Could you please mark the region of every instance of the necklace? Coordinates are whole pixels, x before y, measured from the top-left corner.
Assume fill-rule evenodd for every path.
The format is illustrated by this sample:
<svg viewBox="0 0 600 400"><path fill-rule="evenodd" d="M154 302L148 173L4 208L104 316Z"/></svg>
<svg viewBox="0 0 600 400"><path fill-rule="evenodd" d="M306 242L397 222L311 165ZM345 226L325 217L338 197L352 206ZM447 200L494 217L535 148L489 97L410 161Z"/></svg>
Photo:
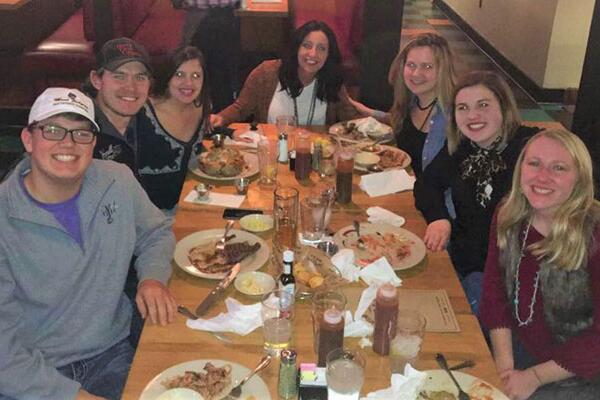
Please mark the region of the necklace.
<svg viewBox="0 0 600 400"><path fill-rule="evenodd" d="M305 125L308 126L312 125L312 123L315 111L316 99L316 82L314 82L311 101ZM300 121L298 113L297 100L294 96L293 101L294 109L294 113L296 120L300 126Z"/></svg>
<svg viewBox="0 0 600 400"><path fill-rule="evenodd" d="M422 111L424 111L432 107L437 101L437 97L433 99L433 101L426 106L424 107L421 106L420 102L418 97L416 97L416 103L418 108Z"/></svg>
<svg viewBox="0 0 600 400"><path fill-rule="evenodd" d="M424 127L426 124L431 115L434 108L432 106L437 100L438 99L434 99L434 100L430 105L425 108L421 108L418 103L418 97L417 99L417 105L419 108L420 109L424 111L425 109L429 108L429 110L423 122L419 128L418 130L422 132Z"/></svg>
<svg viewBox="0 0 600 400"><path fill-rule="evenodd" d="M520 265L523 257L525 249L526 241L532 221L530 219L524 233L519 259L516 265L515 278L514 277L515 291L514 306L515 316L518 322L519 327L527 325L533 321L534 308L536 301L537 293L539 285L540 274L540 270L537 271L534 282L534 288L531 300L529 306L529 314L527 318L523 321L519 314L519 288L520 290L519 275Z"/></svg>

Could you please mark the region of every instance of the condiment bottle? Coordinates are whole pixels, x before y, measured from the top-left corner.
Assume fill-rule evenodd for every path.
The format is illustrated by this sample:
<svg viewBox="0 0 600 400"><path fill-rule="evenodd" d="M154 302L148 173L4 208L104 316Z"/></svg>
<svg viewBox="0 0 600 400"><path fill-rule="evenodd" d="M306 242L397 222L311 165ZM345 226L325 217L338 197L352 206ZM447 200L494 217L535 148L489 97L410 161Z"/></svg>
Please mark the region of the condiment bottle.
<svg viewBox="0 0 600 400"><path fill-rule="evenodd" d="M322 318L319 322L318 355L318 367L325 367L327 354L333 350L343 347L344 329L344 324L343 311L332 307L328 309L323 313Z"/></svg>
<svg viewBox="0 0 600 400"><path fill-rule="evenodd" d="M285 132L281 132L279 136L279 140L278 142L279 148L279 152L278 161L281 163L287 163L288 159L288 138L286 133Z"/></svg>
<svg viewBox="0 0 600 400"><path fill-rule="evenodd" d="M283 253L283 272L280 276L280 288L289 292L293 297L295 294L295 279L293 275L293 265L294 255L293 251L289 250L285 250Z"/></svg>
<svg viewBox="0 0 600 400"><path fill-rule="evenodd" d="M375 302L375 322L373 340L373 351L382 355L388 355L390 347L390 339L395 336L398 310L399 306L397 289L388 282L378 289Z"/></svg>
<svg viewBox="0 0 600 400"><path fill-rule="evenodd" d="M297 371L296 364L296 351L289 349L281 350L280 359L280 368L279 373L278 392L279 398L287 400L296 398L298 391Z"/></svg>
<svg viewBox="0 0 600 400"><path fill-rule="evenodd" d="M289 152L289 170L291 171L295 171L296 152L297 151L293 150Z"/></svg>
<svg viewBox="0 0 600 400"><path fill-rule="evenodd" d="M321 143L315 141L312 156L312 164L311 166L313 170L318 172L320 168L320 163L322 155L322 147Z"/></svg>

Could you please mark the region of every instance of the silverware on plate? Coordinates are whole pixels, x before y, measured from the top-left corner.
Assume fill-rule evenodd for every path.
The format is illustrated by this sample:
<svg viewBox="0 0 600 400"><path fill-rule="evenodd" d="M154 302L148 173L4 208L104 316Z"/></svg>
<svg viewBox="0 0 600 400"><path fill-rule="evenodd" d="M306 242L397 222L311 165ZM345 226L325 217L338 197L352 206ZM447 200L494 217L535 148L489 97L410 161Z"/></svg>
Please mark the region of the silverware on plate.
<svg viewBox="0 0 600 400"><path fill-rule="evenodd" d="M360 234L360 225L359 221L355 220L354 219L353 224L354 230L356 231L357 237L358 238L357 243L358 248L362 250L366 249L366 246Z"/></svg>
<svg viewBox="0 0 600 400"><path fill-rule="evenodd" d="M272 356L268 354L262 357L262 358L253 370L248 373L229 393L225 399L237 399L241 394L242 386L253 376L257 373L263 370L270 364L272 360Z"/></svg>
<svg viewBox="0 0 600 400"><path fill-rule="evenodd" d="M195 311L195 316L201 317L205 314L216 301L220 296L220 295L233 281L239 272L241 267L240 263L236 263L226 277L219 282L219 283L209 294L198 306Z"/></svg>
<svg viewBox="0 0 600 400"><path fill-rule="evenodd" d="M448 364L443 354L437 352L435 358L438 364L442 369L446 371L454 383L458 390L458 400L470 400L470 396L465 392L463 390L454 376L449 368Z"/></svg>

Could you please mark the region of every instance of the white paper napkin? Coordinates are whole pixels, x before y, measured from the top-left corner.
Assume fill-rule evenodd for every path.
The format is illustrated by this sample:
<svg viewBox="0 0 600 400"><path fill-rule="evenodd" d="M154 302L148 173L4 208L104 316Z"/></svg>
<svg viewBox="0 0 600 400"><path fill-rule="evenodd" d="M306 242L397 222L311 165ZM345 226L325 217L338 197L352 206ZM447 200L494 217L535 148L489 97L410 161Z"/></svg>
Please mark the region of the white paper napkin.
<svg viewBox="0 0 600 400"><path fill-rule="evenodd" d="M366 212L369 216L368 221L372 223L386 223L394 226L399 227L403 226L405 222L405 218L390 211L384 208L378 206L374 206L368 208Z"/></svg>
<svg viewBox="0 0 600 400"><path fill-rule="evenodd" d="M200 204L220 206L231 208L239 208L246 197L243 195L237 195L220 193L214 192L210 192L206 198L199 200L197 191L194 188L184 199L185 202Z"/></svg>
<svg viewBox="0 0 600 400"><path fill-rule="evenodd" d="M358 281L359 278L360 268L355 265L355 258L354 251L350 249L342 249L331 258L332 264L340 271L341 277L350 282Z"/></svg>
<svg viewBox="0 0 600 400"><path fill-rule="evenodd" d="M380 132L384 130L385 126L378 121L372 117L367 117L357 120L353 121L355 124L359 132L366 134L373 132Z"/></svg>
<svg viewBox="0 0 600 400"><path fill-rule="evenodd" d="M385 257L382 257L363 268L360 272L359 275L362 280L370 286L374 285L378 286L388 282L397 287L401 286L402 280L397 275Z"/></svg>
<svg viewBox="0 0 600 400"><path fill-rule="evenodd" d="M247 335L262 325L261 310L261 302L249 305L244 305L232 298L227 298L225 302L228 312L222 313L211 319L204 319L200 318L196 320L188 319L186 325L192 329L216 332L232 332L241 335Z"/></svg>
<svg viewBox="0 0 600 400"><path fill-rule="evenodd" d="M356 319L353 318L351 311L346 310L344 317L344 337L364 337L372 335L374 328L372 324L362 318Z"/></svg>
<svg viewBox="0 0 600 400"><path fill-rule="evenodd" d="M246 147L257 148L258 141L259 141L262 135L257 131L251 131L249 130L237 136L241 139L248 139L246 140L234 140L228 137L225 138L224 143L226 145L244 146Z"/></svg>
<svg viewBox="0 0 600 400"><path fill-rule="evenodd" d="M413 400L417 399L419 393L425 382L427 375L427 373L416 370L410 364L406 364L404 374L391 374L391 387L373 392L362 398L361 400L367 399L390 400Z"/></svg>
<svg viewBox="0 0 600 400"><path fill-rule="evenodd" d="M413 189L415 180L415 178L411 176L403 169L401 170L393 170L369 174L361 176L359 187L371 197L375 197Z"/></svg>

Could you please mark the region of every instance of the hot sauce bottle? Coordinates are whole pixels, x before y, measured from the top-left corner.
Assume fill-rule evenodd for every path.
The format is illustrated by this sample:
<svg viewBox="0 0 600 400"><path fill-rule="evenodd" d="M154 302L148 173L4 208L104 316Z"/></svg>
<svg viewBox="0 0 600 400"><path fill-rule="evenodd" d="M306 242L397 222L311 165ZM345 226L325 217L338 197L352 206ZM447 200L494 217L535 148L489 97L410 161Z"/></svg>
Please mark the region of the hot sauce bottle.
<svg viewBox="0 0 600 400"><path fill-rule="evenodd" d="M394 336L396 331L397 317L399 305L397 289L388 282L378 289L375 302L375 322L373 340L373 351L382 355L388 355L390 347L390 339Z"/></svg>

